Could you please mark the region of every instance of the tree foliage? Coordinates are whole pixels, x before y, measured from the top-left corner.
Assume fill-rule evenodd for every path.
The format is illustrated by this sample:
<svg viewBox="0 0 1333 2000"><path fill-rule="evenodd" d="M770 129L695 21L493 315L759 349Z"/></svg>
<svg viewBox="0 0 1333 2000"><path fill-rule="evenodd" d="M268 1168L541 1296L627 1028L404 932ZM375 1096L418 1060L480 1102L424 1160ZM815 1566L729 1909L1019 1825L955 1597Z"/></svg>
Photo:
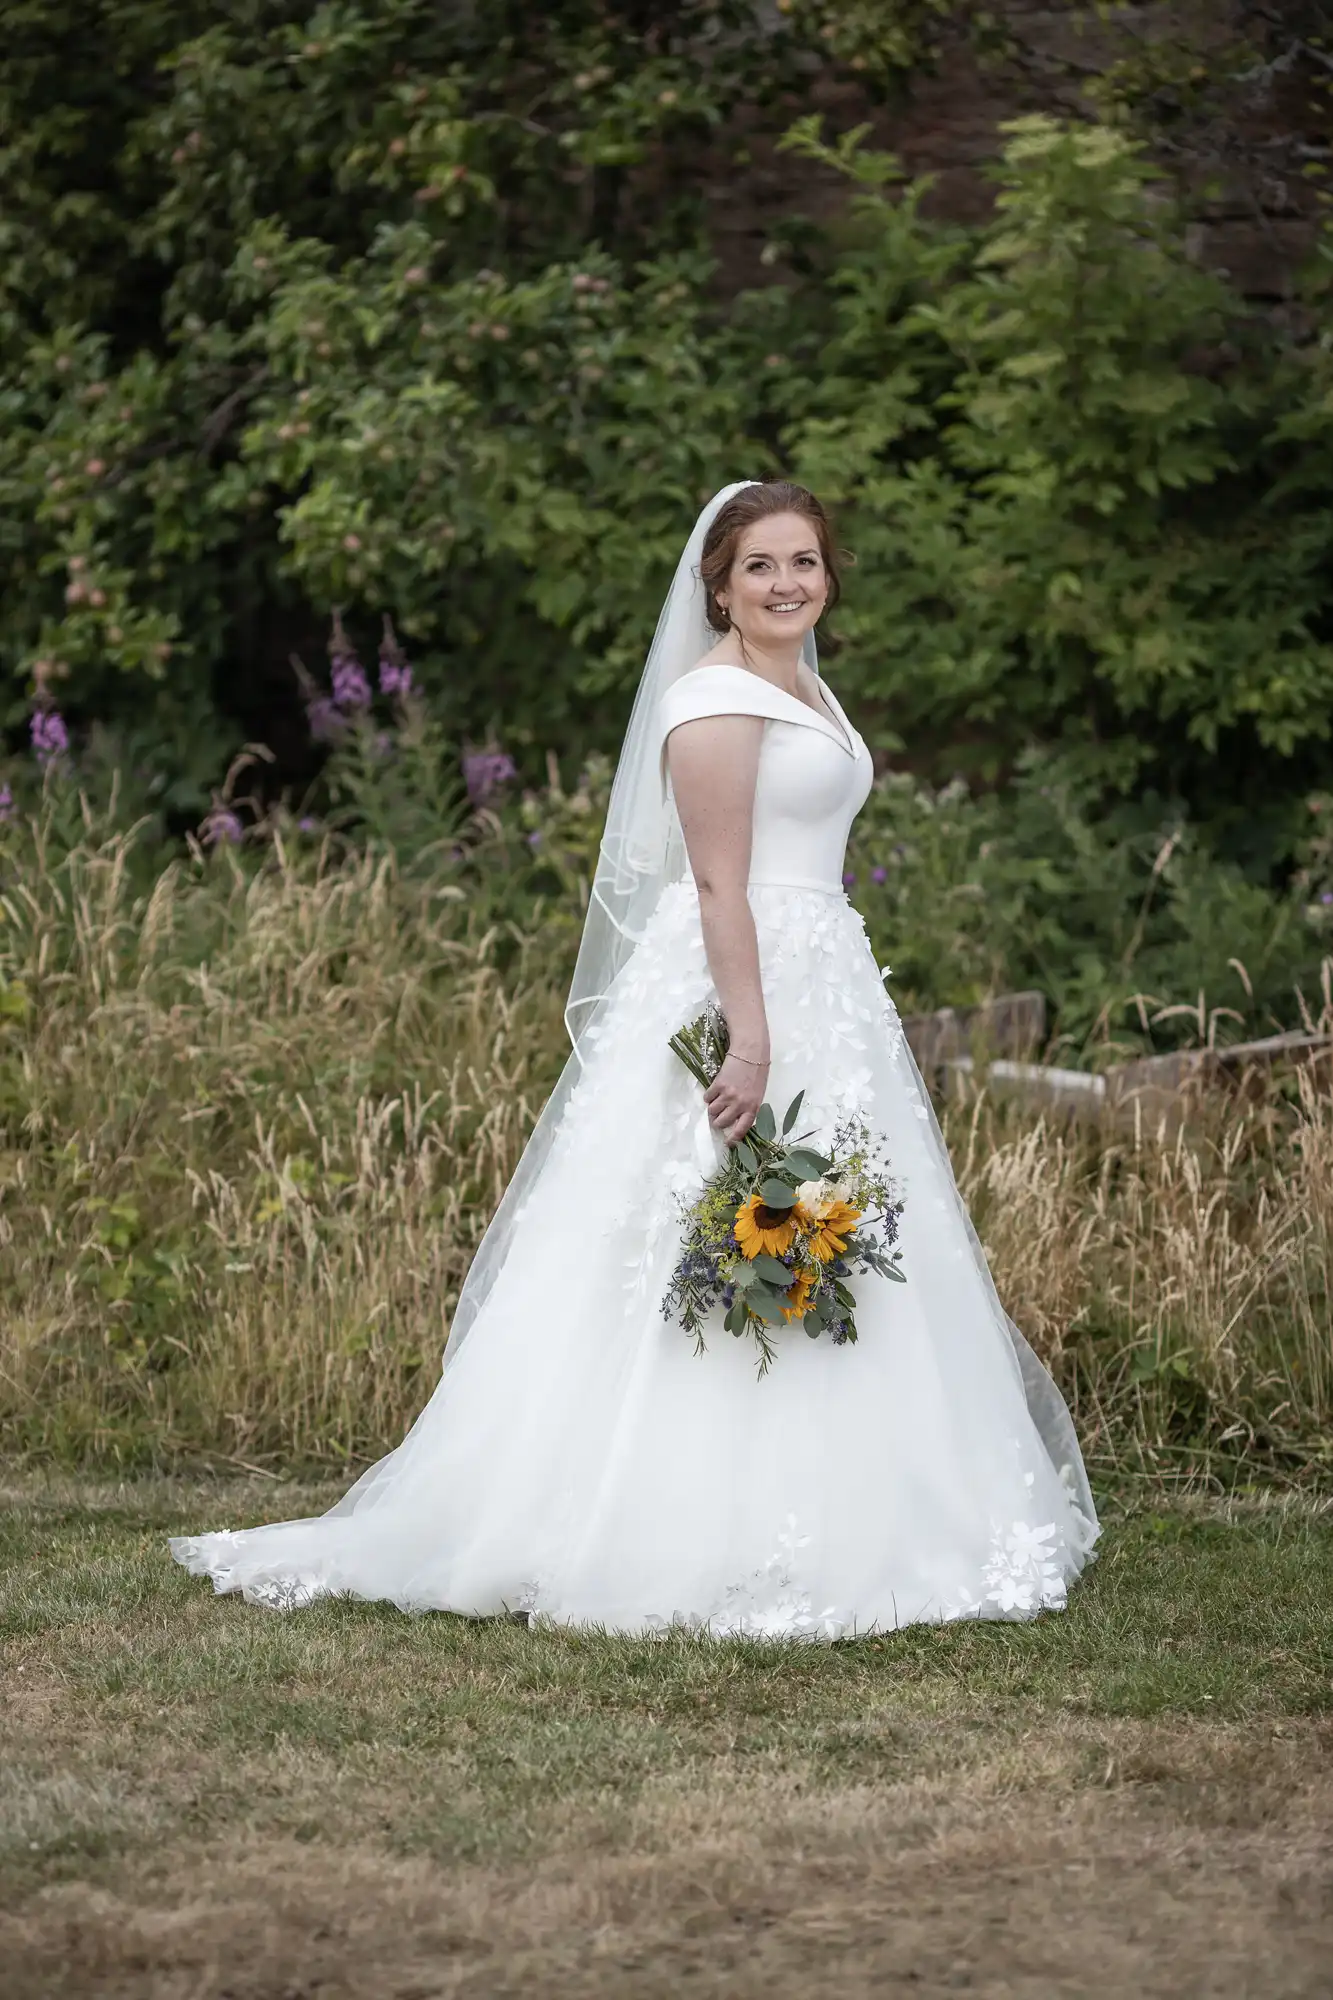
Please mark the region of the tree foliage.
<svg viewBox="0 0 1333 2000"><path fill-rule="evenodd" d="M975 231L931 221L927 187L903 186L889 157L799 123L790 139L814 175L846 178L846 215L821 229L773 215L770 287L733 297L720 283L705 231L708 188L758 133L783 131L829 60L880 83L909 68L948 10L929 1L794 0L771 13L738 0L560 0L538 11L510 0L185 4L99 0L90 6L10 7L0 73L5 201L0 246L0 565L8 613L0 640L7 723L17 731L34 696L118 725L135 758L162 768L182 808L206 796L240 730L278 736L297 695L287 653L307 654L335 604L355 630L392 611L445 728L458 737L499 725L513 747L614 742L668 571L699 501L725 478L789 467L833 501L860 564L836 625L839 685L920 758L1002 776L1032 739L1059 743L1096 784L1158 788L1235 822L1261 864L1291 845L1284 798L1328 774L1333 367L1319 292L1303 342L1255 317L1187 255L1186 223L1140 145L1116 127L1023 120L1003 134L993 220Z"/></svg>
<svg viewBox="0 0 1333 2000"><path fill-rule="evenodd" d="M836 503L865 569L842 619L852 675L908 738L945 724L976 724L992 772L1032 738L1055 739L1108 784L1177 786L1212 810L1269 806L1279 773L1325 768L1333 658L1328 562L1333 548L1333 375L1327 330L1301 347L1285 343L1183 253L1183 216L1164 203L1144 152L1113 130L1028 118L1007 128L993 221L975 236L948 239L892 188L892 161L846 143L837 154L804 127L792 139L810 157L841 163L857 184L855 240L829 273L835 296L833 338L823 335L808 415L787 432L794 467Z"/></svg>
<svg viewBox="0 0 1333 2000"><path fill-rule="evenodd" d="M651 7L580 0L538 11L500 0L442 9L425 0L298 6L247 0L195 9L102 1L91 8L11 8L0 78L7 216L0 318L6 388L0 503L8 606L3 665L17 695L38 669L86 713L116 708L120 681L156 687L158 727L204 744L221 673L329 603L395 605L402 628L506 710L538 696L531 727L554 728L579 660L615 658L615 633L643 609L679 520L722 469L742 457L757 398L710 305L686 163L743 97L789 86L801 34L765 31L742 0Z"/></svg>

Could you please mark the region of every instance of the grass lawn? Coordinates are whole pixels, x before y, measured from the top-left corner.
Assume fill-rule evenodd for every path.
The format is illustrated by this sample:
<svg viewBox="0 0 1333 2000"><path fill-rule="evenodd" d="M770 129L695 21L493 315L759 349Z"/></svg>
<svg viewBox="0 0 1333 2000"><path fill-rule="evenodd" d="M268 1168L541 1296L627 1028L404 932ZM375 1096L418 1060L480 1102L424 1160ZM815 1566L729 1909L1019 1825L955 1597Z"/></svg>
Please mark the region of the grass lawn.
<svg viewBox="0 0 1333 2000"><path fill-rule="evenodd" d="M328 1503L332 1490L163 1480L117 1486L22 1479L6 1486L0 1535L0 1956L6 2000L52 1995L151 1996L151 2000L426 2000L426 1996L930 1994L1328 1995L1333 1978L1333 1512L1306 1502L1110 1503L1103 1555L1063 1615L1020 1626L960 1626L814 1648L601 1639L332 1602L286 1619L213 1594L167 1561L168 1531L283 1516Z"/></svg>

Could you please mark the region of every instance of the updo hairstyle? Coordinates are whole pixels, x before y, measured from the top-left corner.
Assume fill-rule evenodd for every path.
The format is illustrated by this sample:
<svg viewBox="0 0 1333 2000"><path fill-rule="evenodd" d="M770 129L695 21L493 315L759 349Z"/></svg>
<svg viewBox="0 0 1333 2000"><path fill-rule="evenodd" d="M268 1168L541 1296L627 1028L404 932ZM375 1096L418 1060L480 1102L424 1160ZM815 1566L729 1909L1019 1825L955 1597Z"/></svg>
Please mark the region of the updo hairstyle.
<svg viewBox="0 0 1333 2000"><path fill-rule="evenodd" d="M716 592L727 585L741 539L746 530L762 519L781 514L794 514L810 521L824 561L828 585L824 614L832 610L840 598L840 576L829 523L821 503L809 490L788 480L774 479L748 485L726 502L712 521L707 532L700 561L700 575L705 591L706 614L710 627L721 636L731 629L730 615L718 602Z"/></svg>

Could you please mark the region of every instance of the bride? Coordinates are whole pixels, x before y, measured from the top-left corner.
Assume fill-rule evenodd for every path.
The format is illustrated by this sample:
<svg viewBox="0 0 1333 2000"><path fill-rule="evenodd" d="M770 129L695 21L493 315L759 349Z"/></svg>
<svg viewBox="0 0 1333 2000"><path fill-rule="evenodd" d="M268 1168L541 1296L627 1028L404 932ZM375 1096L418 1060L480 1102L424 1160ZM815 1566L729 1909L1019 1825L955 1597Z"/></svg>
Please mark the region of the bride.
<svg viewBox="0 0 1333 2000"><path fill-rule="evenodd" d="M842 877L847 833L872 784L871 754L815 666L814 626L839 589L828 524L816 498L795 484L742 482L719 492L697 520L662 612L622 750L566 1017L574 1050L474 1260L452 1321L440 1384L406 1437L322 1517L172 1541L178 1562L256 1603L290 1610L332 1592L466 1614L512 1613L639 1634L680 1626L717 1635L818 1638L960 1618L1020 1618L1061 1607L1099 1532L1073 1425L1055 1386L1002 1308L954 1179L932 1108ZM680 1212L768 1099L779 1111L803 1089L801 1128L822 1142L854 1111L884 1137L906 1200L897 1242L907 1283L858 1276L855 1346L783 1328L772 1368L760 1379L751 1342L710 1327L704 1354L660 1309L681 1240ZM706 1096L668 1047L668 1038L715 1000L729 1023L731 1050Z"/></svg>

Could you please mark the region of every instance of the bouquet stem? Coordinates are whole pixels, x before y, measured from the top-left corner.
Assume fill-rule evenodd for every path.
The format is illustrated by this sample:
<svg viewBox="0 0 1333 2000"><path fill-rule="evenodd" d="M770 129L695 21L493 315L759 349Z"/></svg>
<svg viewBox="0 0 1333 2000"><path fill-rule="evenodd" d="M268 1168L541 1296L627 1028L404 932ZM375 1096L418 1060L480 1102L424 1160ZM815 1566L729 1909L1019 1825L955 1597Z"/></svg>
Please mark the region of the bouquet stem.
<svg viewBox="0 0 1333 2000"><path fill-rule="evenodd" d="M694 1021L671 1036L668 1045L703 1089L710 1088L729 1051L729 1027L720 1008L714 1006L709 1008Z"/></svg>

